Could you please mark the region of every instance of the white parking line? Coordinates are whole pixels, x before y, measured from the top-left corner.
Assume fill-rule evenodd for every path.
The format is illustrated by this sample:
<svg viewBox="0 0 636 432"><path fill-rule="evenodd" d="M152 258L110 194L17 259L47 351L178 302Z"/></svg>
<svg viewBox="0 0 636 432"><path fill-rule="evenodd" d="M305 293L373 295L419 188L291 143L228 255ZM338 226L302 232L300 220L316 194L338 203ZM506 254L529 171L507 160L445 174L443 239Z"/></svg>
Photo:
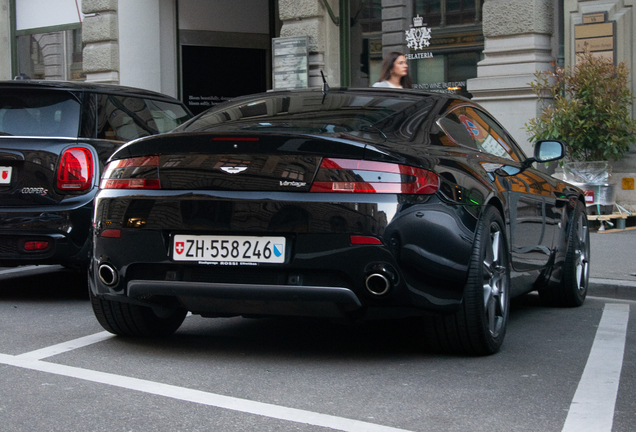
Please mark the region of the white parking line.
<svg viewBox="0 0 636 432"><path fill-rule="evenodd" d="M102 332L15 356L0 354L0 364L8 365L127 389L170 398L272 418L351 432L408 432L401 429L303 410L247 400L160 383L75 367L41 361L42 359L106 340L115 336L107 332ZM605 307L588 360L570 407L562 432L611 432L623 360L630 309L628 304L607 303Z"/></svg>
<svg viewBox="0 0 636 432"><path fill-rule="evenodd" d="M587 363L572 402L562 432L611 432L623 360L629 316L629 304L606 304Z"/></svg>
<svg viewBox="0 0 636 432"><path fill-rule="evenodd" d="M39 360L87 346L115 337L115 335L105 331L99 333L87 336L66 342L18 355L15 358L35 360Z"/></svg>
<svg viewBox="0 0 636 432"><path fill-rule="evenodd" d="M83 342L85 347L91 339L93 343L104 339L103 333L100 333L63 344L56 345L54 350L44 349L16 356L0 354L0 364L8 365L31 370L69 377L170 398L190 402L282 420L329 428L336 430L352 432L408 432L406 430L355 420L298 409L285 407L211 393L145 380L69 366L41 361L37 358L43 357L70 350L72 346L78 347Z"/></svg>

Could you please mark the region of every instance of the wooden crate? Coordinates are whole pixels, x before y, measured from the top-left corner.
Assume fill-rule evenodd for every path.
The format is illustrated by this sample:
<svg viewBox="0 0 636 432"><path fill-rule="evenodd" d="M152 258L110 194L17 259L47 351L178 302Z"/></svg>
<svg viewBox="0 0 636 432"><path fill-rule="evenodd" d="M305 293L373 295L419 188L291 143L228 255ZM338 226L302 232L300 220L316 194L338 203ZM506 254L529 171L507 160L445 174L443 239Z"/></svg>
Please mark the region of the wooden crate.
<svg viewBox="0 0 636 432"><path fill-rule="evenodd" d="M619 231L632 230L636 229L636 216L630 215L626 213L621 213L615 212L615 213L604 215L588 215L587 218L590 223L590 227L597 230L598 233L616 232Z"/></svg>

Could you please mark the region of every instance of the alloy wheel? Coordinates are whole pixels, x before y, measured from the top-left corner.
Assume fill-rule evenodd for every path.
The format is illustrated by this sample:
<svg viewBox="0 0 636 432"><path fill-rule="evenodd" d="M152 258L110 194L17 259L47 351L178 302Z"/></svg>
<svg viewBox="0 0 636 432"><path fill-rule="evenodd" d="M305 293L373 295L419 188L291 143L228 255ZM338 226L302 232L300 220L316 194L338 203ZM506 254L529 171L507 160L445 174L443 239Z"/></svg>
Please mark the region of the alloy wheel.
<svg viewBox="0 0 636 432"><path fill-rule="evenodd" d="M505 249L502 243L503 237L499 225L493 222L490 229L489 243L486 246L485 255L483 261L483 290L484 308L489 331L492 337L497 337L501 331L505 321L508 289L507 284L507 267L505 263L506 258L503 254L505 253Z"/></svg>

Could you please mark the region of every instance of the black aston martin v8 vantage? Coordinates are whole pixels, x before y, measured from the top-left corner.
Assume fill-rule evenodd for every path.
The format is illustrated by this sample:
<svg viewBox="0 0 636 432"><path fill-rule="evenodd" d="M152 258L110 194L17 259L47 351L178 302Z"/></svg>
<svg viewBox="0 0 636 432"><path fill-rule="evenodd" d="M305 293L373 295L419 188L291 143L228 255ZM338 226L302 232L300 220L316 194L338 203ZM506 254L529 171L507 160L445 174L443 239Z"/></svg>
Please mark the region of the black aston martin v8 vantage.
<svg viewBox="0 0 636 432"><path fill-rule="evenodd" d="M94 209L94 250L89 270L90 292L95 315L103 327L114 334L148 336L168 334L177 331L188 311L207 317L250 316L297 316L355 320L421 316L425 336L433 346L451 352L479 355L495 353L502 345L508 321L510 298L535 290L550 304L572 307L583 304L588 287L589 239L583 191L532 168L534 163L557 160L565 156L561 141L536 142L534 157L527 158L505 129L481 107L461 97L407 90L363 89L311 90L272 92L239 98L210 109L170 133L133 141L113 153L103 174Z"/></svg>

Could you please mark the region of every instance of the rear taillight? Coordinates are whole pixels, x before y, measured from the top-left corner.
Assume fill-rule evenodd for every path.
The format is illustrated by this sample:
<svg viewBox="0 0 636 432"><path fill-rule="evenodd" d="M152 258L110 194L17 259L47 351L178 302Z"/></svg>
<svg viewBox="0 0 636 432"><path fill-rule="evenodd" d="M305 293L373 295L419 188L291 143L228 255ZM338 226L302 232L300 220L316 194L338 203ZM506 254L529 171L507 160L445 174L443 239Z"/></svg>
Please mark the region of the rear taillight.
<svg viewBox="0 0 636 432"><path fill-rule="evenodd" d="M148 156L112 161L107 165L102 176L100 184L100 188L105 189L161 189L158 173L159 160L158 156Z"/></svg>
<svg viewBox="0 0 636 432"><path fill-rule="evenodd" d="M46 249L50 246L48 241L26 241L23 246L24 250L29 252L36 251L41 251Z"/></svg>
<svg viewBox="0 0 636 432"><path fill-rule="evenodd" d="M310 192L363 193L419 194L433 194L439 189L439 178L435 173L419 168L403 165L381 162L326 158L322 162L311 188Z"/></svg>
<svg viewBox="0 0 636 432"><path fill-rule="evenodd" d="M89 189L92 185L93 181L93 160L92 155L89 149L80 147L66 149L61 156L57 177L57 189L65 191L81 191Z"/></svg>

